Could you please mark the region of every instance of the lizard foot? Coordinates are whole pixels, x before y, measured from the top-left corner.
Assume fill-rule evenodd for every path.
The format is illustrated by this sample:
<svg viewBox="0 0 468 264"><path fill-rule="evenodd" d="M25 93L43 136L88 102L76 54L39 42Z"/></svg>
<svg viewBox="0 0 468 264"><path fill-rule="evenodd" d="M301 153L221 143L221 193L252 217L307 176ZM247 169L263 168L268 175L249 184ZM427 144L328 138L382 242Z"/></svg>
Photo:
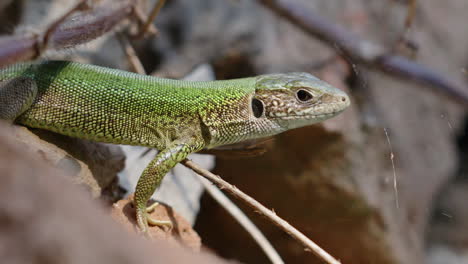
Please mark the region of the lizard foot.
<svg viewBox="0 0 468 264"><path fill-rule="evenodd" d="M171 221L153 219L149 214L150 213L160 204L156 202L147 208L137 209L137 222L139 229L146 237L150 237L148 230L148 225L163 227L164 226L168 226L171 230L173 226Z"/></svg>

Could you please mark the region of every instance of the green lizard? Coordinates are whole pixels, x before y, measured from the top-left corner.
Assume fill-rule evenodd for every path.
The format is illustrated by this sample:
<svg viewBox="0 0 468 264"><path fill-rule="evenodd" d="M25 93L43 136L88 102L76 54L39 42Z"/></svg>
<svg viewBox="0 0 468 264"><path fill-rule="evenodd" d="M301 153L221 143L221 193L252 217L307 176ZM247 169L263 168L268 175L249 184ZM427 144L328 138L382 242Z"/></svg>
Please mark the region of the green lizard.
<svg viewBox="0 0 468 264"><path fill-rule="evenodd" d="M134 199L138 228L147 234L148 224L164 225L169 223L151 219L147 212L147 202L167 172L191 153L230 144L271 136L288 130L322 121L337 115L350 105L350 100L344 92L306 73L270 74L247 78L223 81L195 82L164 79L90 65L61 61L49 61L38 63L24 63L0 70L0 118L30 127L45 129L69 136L102 142L146 146L160 150L142 173L137 184Z"/></svg>

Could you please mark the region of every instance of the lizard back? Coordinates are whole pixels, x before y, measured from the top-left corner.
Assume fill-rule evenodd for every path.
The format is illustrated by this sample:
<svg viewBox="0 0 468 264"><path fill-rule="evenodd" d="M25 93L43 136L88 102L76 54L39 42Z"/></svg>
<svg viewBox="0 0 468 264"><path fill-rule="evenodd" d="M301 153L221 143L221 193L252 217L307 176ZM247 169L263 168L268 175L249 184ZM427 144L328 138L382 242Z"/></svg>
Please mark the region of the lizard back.
<svg viewBox="0 0 468 264"><path fill-rule="evenodd" d="M0 81L22 76L34 79L38 87L38 94L32 106L15 121L31 127L47 129L61 134L103 142L123 144L148 146L162 149L167 142L179 137L184 133L200 133L201 117L212 109L221 109L233 102L240 102L255 91L255 78L248 78L225 81L196 82L165 79L96 66L64 61L49 61L41 63L29 64L30 63L18 64L0 71Z"/></svg>

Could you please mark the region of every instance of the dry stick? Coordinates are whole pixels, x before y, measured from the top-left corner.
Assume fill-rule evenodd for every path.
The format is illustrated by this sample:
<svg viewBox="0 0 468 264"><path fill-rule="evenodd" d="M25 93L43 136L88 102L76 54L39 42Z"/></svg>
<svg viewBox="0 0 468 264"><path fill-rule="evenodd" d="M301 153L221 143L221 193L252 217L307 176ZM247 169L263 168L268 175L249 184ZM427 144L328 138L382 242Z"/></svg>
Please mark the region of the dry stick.
<svg viewBox="0 0 468 264"><path fill-rule="evenodd" d="M62 23L77 10L83 9L84 6L89 7L87 4L87 0L80 0L76 5L50 25L43 34L32 34L32 35L0 37L0 67L3 67L18 61L38 59L44 52L48 48L49 40L52 34L58 27Z"/></svg>
<svg viewBox="0 0 468 264"><path fill-rule="evenodd" d="M405 21L405 27L407 31L411 26L414 20L415 14L416 12L417 0L410 0L408 4L407 15Z"/></svg>
<svg viewBox="0 0 468 264"><path fill-rule="evenodd" d="M251 222L247 216L220 191L213 186L207 184L201 178L201 182L210 195L227 211L231 214L236 221L247 231L260 247L273 264L283 264L284 262L268 240L265 237L257 227ZM119 34L120 41L126 55L132 66L134 72L145 75L146 73L133 47L129 41L127 35Z"/></svg>
<svg viewBox="0 0 468 264"><path fill-rule="evenodd" d="M54 48L67 48L88 42L112 30L126 18L131 17L134 13L135 0L125 0L121 1L117 1L111 5L102 5L95 8L88 12L83 12L81 15L68 20L68 19L55 30L50 39L50 41L53 45Z"/></svg>
<svg viewBox="0 0 468 264"><path fill-rule="evenodd" d="M132 69L132 71L141 74L146 75L146 72L140 60L139 60L133 47L129 41L127 35L120 33L119 32L118 37L118 38L127 57L131 65Z"/></svg>
<svg viewBox="0 0 468 264"><path fill-rule="evenodd" d="M140 29L139 33L136 36L136 38L142 38L148 31L153 22L159 13L161 9L164 5L166 1L167 0L159 0L153 8L150 13L146 21Z"/></svg>
<svg viewBox="0 0 468 264"><path fill-rule="evenodd" d="M36 52L37 52L35 59L41 56L45 50L46 50L49 43L49 40L55 30L67 19L74 13L78 10L82 9L85 7L89 8L88 4L88 0L80 0L75 6L63 15L60 18L50 25L43 35L42 40L38 40L36 47L37 47Z"/></svg>
<svg viewBox="0 0 468 264"><path fill-rule="evenodd" d="M278 15L284 18L307 33L332 46L336 47L346 55L358 63L362 63L371 69L375 68L390 75L395 76L419 83L425 84L434 91L442 94L465 107L468 107L468 98L467 87L448 78L436 71L400 56L386 54L385 50L381 47L372 42L363 40L348 30L326 20L324 18L301 5L292 3L288 0L256 0L261 4L270 9Z"/></svg>
<svg viewBox="0 0 468 264"><path fill-rule="evenodd" d="M136 6L134 10L135 17L137 18L138 22L140 25L144 25L146 22L145 16L144 14L138 6ZM147 30L148 33L152 35L154 35L158 34L158 31L153 24L150 24L149 28Z"/></svg>
<svg viewBox="0 0 468 264"><path fill-rule="evenodd" d="M417 4L417 0L409 0L408 3L407 12L404 24L404 29L396 43L395 48L399 45L402 44L406 45L409 48L414 52L418 49L417 45L414 43L408 40L409 33L415 17Z"/></svg>
<svg viewBox="0 0 468 264"><path fill-rule="evenodd" d="M199 177L200 181L208 193L243 227L256 242L267 256L273 264L283 264L284 262L278 253L263 234L258 228L231 200L218 188L214 186L207 180Z"/></svg>
<svg viewBox="0 0 468 264"><path fill-rule="evenodd" d="M26 35L0 36L0 68L21 61L30 60L38 56L38 52L44 51L43 49L60 49L73 47L90 41L112 30L126 18L133 15L135 0L121 0L109 6L100 6L72 18L64 16L60 19L60 23L54 23L46 32L46 41L42 40L38 35L24 34ZM36 49L41 41L45 43L44 48Z"/></svg>
<svg viewBox="0 0 468 264"><path fill-rule="evenodd" d="M244 202L257 212L266 217L276 225L302 244L327 263L330 264L338 264L341 263L328 253L287 222L279 217L272 211L268 209L254 199L244 193L234 186L228 183L216 175L200 167L190 160L186 159L180 163L206 178L218 186L218 188L225 190L238 199Z"/></svg>

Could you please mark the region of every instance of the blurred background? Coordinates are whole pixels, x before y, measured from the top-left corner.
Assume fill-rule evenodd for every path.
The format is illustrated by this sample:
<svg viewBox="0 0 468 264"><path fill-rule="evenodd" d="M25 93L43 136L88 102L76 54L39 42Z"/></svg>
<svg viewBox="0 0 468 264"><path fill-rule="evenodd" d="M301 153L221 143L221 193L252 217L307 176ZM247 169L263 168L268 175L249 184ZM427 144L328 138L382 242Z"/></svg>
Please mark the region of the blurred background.
<svg viewBox="0 0 468 264"><path fill-rule="evenodd" d="M468 106L468 0L372 0L290 0L286 1L250 0L168 0L154 22L159 34L132 42L146 72L156 76L181 79L201 65L208 67L216 79L232 79L268 73L302 71L311 73L350 94L352 106L339 116L321 124L290 131L267 143L268 153L253 158L215 157L214 172L270 208L344 263L413 264L417 263L440 264L468 263L468 121L466 113ZM193 226L206 249L222 257L246 263L270 263L248 234L207 194L201 196L200 209ZM3 35L25 35L42 32L75 4L74 0L1 0L0 5L0 30ZM40 58L72 60L131 71L132 67L116 35L126 29L128 22L122 23L92 42L59 50L52 47ZM283 232L251 210L239 204L271 242L286 263L323 263ZM156 1L142 1L143 12L149 11ZM99 5L110 6L120 1L96 1Z"/></svg>

